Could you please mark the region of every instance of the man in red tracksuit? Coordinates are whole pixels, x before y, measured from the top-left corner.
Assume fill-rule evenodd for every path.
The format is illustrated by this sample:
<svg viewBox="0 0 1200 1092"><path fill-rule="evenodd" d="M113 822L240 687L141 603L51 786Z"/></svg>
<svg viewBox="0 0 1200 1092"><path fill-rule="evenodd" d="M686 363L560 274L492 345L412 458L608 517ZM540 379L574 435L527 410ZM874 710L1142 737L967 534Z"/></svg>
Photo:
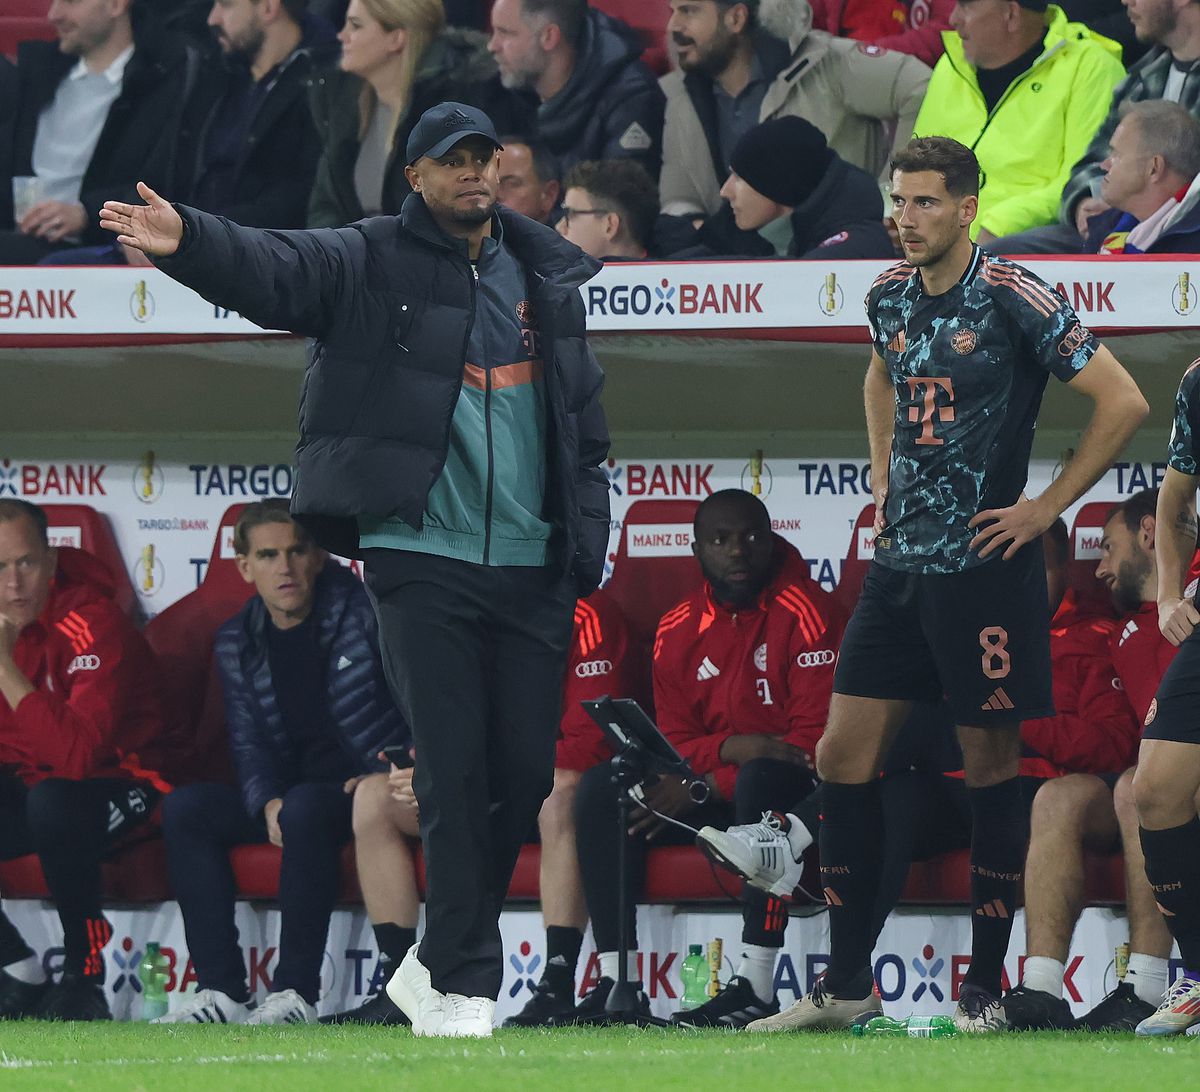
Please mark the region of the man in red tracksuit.
<svg viewBox="0 0 1200 1092"><path fill-rule="evenodd" d="M160 776L168 722L150 647L112 600L111 578L103 564L82 550L49 547L45 512L28 502L0 499L0 860L36 852L63 927L65 958L62 981L49 987L42 966L6 916L0 915L0 1017L43 1016L60 1019L109 1019L104 990L104 947L112 934L101 908L100 855L148 818L169 786Z"/></svg>
<svg viewBox="0 0 1200 1092"><path fill-rule="evenodd" d="M646 809L636 813L628 848L631 884L641 880L646 843L690 842L694 832L669 825L652 812L685 821L690 826L753 822L765 812L792 804L815 788L811 759L827 717L836 653L846 619L843 609L811 577L799 552L772 532L768 512L757 498L738 489L714 493L696 510L693 549L707 583L661 618L653 652L654 693L660 729L710 787L710 801L695 806L682 782L664 777L642 787ZM601 1014L617 973L617 856L612 833L617 805L607 769L603 764L584 773L577 793L578 856L603 977L576 1010L582 1019ZM787 916L784 901L747 886L743 888L743 952L736 977L714 1000L686 1014L688 1022L738 1027L779 1009L774 994L774 968Z"/></svg>
<svg viewBox="0 0 1200 1092"><path fill-rule="evenodd" d="M573 1022L575 1014L575 973L588 917L576 847L575 797L583 771L608 762L613 754L598 726L582 708L581 702L604 697L628 697L637 692L637 667L630 655L630 635L627 621L613 598L601 588L577 602L565 681L563 707L556 750L553 790L540 809L538 823L541 846L539 884L543 917L546 924L546 960L541 978L522 1010L505 1021L504 1027L554 1026Z"/></svg>
<svg viewBox="0 0 1200 1092"><path fill-rule="evenodd" d="M1164 991L1172 939L1159 914L1145 874L1131 785L1141 728L1161 678L1176 650L1158 630L1157 569L1154 550L1157 490L1145 490L1114 506L1105 524L1097 576L1109 585L1120 618L1112 623L1104 652L1128 708L1126 727L1097 713L1081 719L1078 733L1065 734L1058 750L1046 755L1070 773L1046 783L1035 798L1026 871L1027 954L1022 984L1007 995L1004 1003L1010 1026L1018 1030L1076 1027L1085 1030L1129 1030L1155 1010ZM1116 852L1124 849L1131 954L1126 978L1087 1014L1074 1021L1063 995L1063 972L1071 936L1084 902L1084 854ZM1103 694L1105 669L1098 654L1094 691ZM1055 660L1056 704L1062 709L1057 687L1058 664Z"/></svg>

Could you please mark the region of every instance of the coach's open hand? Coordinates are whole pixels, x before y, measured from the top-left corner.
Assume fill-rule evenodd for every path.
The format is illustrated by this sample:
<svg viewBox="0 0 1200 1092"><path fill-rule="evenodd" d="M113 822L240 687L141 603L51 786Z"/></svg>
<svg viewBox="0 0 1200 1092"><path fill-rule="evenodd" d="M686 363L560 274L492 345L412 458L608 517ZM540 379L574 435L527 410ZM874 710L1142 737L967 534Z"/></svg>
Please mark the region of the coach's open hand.
<svg viewBox="0 0 1200 1092"><path fill-rule="evenodd" d="M183 221L172 205L140 181L136 188L146 204L141 206L112 201L105 202L100 213L100 227L117 234L119 242L154 257L164 257L176 252L183 235Z"/></svg>

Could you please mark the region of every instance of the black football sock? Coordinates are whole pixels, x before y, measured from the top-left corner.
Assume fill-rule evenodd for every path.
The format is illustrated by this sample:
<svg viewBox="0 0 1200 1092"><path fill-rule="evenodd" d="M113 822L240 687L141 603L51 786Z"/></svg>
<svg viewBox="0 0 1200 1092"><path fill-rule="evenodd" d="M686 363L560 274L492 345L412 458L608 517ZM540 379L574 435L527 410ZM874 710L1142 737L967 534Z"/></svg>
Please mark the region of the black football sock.
<svg viewBox="0 0 1200 1092"><path fill-rule="evenodd" d="M743 909L743 922L742 939L743 943L772 948L782 948L788 915L786 902L749 884L743 883L741 897Z"/></svg>
<svg viewBox="0 0 1200 1092"><path fill-rule="evenodd" d="M1145 860L1146 873L1167 926L1178 943L1185 972L1191 977L1200 973L1200 817L1194 817L1190 822L1178 827L1161 830L1140 829L1140 839Z"/></svg>
<svg viewBox="0 0 1200 1092"><path fill-rule="evenodd" d="M33 950L27 945L21 935L1 909L0 912L0 967L5 967L18 962L34 954Z"/></svg>
<svg viewBox="0 0 1200 1092"><path fill-rule="evenodd" d="M373 925L376 942L383 956L388 962L397 965L402 961L409 950L416 942L416 928L404 927L392 922Z"/></svg>
<svg viewBox="0 0 1200 1092"><path fill-rule="evenodd" d="M546 963L542 978L555 994L574 996L576 967L583 940L583 932L573 927L547 925L546 930Z"/></svg>
<svg viewBox="0 0 1200 1092"><path fill-rule="evenodd" d="M963 982L1000 996L1004 959L1008 948L1029 839L1029 815L1019 778L1015 777L995 785L967 789L972 816L972 839L970 863L970 883L972 918L972 960Z"/></svg>
<svg viewBox="0 0 1200 1092"><path fill-rule="evenodd" d="M881 860L882 832L880 799L878 780L865 784L839 784L826 781L822 786L822 819L819 836L821 886L829 909L831 941L831 961L825 979L825 989L835 995L851 996L847 989L861 990L862 984L871 980L872 919L877 893Z"/></svg>

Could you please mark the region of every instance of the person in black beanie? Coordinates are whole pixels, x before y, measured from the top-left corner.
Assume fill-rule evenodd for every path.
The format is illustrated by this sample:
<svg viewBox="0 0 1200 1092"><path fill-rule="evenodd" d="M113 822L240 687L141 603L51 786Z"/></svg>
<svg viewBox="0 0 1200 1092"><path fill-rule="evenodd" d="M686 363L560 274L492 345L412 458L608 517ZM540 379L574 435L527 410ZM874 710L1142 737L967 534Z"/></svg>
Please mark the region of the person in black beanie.
<svg viewBox="0 0 1200 1092"><path fill-rule="evenodd" d="M877 184L868 173L842 159L828 145L821 131L801 117L787 116L765 121L744 134L732 152L729 176L720 190L740 230L756 234L766 245L756 252L762 256L839 259L893 257L892 243L883 224L883 205Z"/></svg>

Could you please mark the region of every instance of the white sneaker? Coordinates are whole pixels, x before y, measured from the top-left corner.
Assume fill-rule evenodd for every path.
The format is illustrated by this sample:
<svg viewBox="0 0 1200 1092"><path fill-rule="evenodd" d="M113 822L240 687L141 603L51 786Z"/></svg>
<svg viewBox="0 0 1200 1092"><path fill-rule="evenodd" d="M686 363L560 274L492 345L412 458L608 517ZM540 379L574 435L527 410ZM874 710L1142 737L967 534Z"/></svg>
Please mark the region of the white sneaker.
<svg viewBox="0 0 1200 1092"><path fill-rule="evenodd" d="M446 996L432 987L429 972L418 959L418 945L414 944L407 953L385 987L389 998L410 1020L413 1032L417 1036L437 1034L437 1030L446 1014Z"/></svg>
<svg viewBox="0 0 1200 1092"><path fill-rule="evenodd" d="M235 1001L223 992L209 989L205 989L198 992L187 1004L180 1008L149 1021L153 1024L193 1023L241 1024L246 1023L255 1009L249 1004Z"/></svg>
<svg viewBox="0 0 1200 1092"><path fill-rule="evenodd" d="M496 1002L488 998L449 993L445 996L445 1013L441 1023L426 1034L442 1037L457 1037L488 1038L492 1036Z"/></svg>
<svg viewBox="0 0 1200 1092"><path fill-rule="evenodd" d="M792 898L803 872L804 863L793 858L790 841L776 812L766 811L759 823L733 826L723 831L708 825L700 829L696 841L698 847L714 862L735 872L753 886L782 898Z"/></svg>
<svg viewBox="0 0 1200 1092"><path fill-rule="evenodd" d="M1143 1037L1175 1035L1186 1032L1200 1023L1200 981L1180 976L1168 991L1163 1002L1155 1012L1141 1021L1135 1029L1136 1035Z"/></svg>
<svg viewBox="0 0 1200 1092"><path fill-rule="evenodd" d="M1008 1029L1008 1020L1001 1000L987 991L971 985L964 985L960 993L960 997L953 1018L955 1027L961 1032L977 1034L1004 1031Z"/></svg>
<svg viewBox="0 0 1200 1092"><path fill-rule="evenodd" d="M293 989L269 993L264 1001L253 1010L244 1022L248 1025L272 1025L318 1023L316 1008L306 1001Z"/></svg>
<svg viewBox="0 0 1200 1092"><path fill-rule="evenodd" d="M790 1031L825 1031L846 1029L865 1016L882 1015L882 1003L874 984L866 997L859 999L847 999L837 998L826 992L823 974L810 993L779 1013L750 1022L745 1029L752 1033L768 1033Z"/></svg>

